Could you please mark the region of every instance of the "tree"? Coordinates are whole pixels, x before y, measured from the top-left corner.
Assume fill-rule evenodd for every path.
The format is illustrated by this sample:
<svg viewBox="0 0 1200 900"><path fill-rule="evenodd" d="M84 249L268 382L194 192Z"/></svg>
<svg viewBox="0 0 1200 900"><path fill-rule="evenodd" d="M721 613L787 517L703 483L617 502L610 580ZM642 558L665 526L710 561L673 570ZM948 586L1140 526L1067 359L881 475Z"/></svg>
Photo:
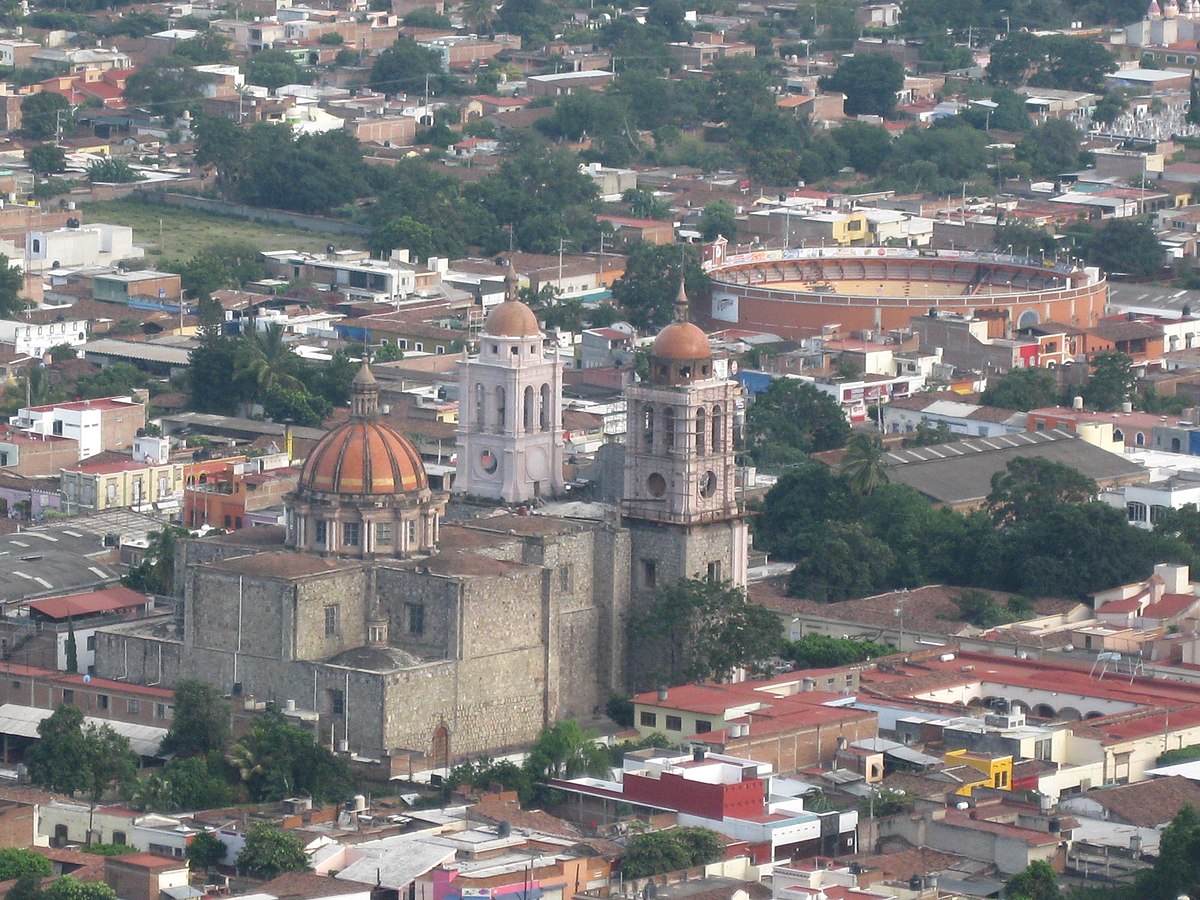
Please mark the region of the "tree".
<svg viewBox="0 0 1200 900"><path fill-rule="evenodd" d="M88 167L87 176L88 180L93 183L120 184L137 182L143 180L143 176L135 171L123 160L106 157L91 162Z"/></svg>
<svg viewBox="0 0 1200 900"><path fill-rule="evenodd" d="M203 756L213 752L223 752L231 741L230 708L221 691L209 683L195 679L178 682L174 691L174 714L171 726L162 744L162 752L176 756Z"/></svg>
<svg viewBox="0 0 1200 900"><path fill-rule="evenodd" d="M719 236L723 236L731 242L736 240L737 234L737 226L734 207L726 200L717 200L705 205L702 211L700 225L702 236L705 241L713 241Z"/></svg>
<svg viewBox="0 0 1200 900"><path fill-rule="evenodd" d="M890 586L890 575L897 557L888 546L863 525L835 522L828 525L820 546L799 560L789 577L788 594L822 602L836 602L850 598L870 595Z"/></svg>
<svg viewBox="0 0 1200 900"><path fill-rule="evenodd" d="M71 124L70 115L70 105L66 98L59 94L45 91L32 94L22 100L20 107L21 113L22 130L28 138L44 141L56 137L59 127L68 128Z"/></svg>
<svg viewBox="0 0 1200 900"><path fill-rule="evenodd" d="M1098 489L1094 481L1067 465L1036 456L1011 459L1004 471L993 474L987 502L989 510L997 523L1018 523L1032 520L1047 513L1055 505L1069 503L1086 503L1096 496Z"/></svg>
<svg viewBox="0 0 1200 900"><path fill-rule="evenodd" d="M42 900L117 900L117 894L106 882L82 882L70 875L65 875L55 880L41 895Z"/></svg>
<svg viewBox="0 0 1200 900"><path fill-rule="evenodd" d="M264 86L273 91L287 84L309 84L313 79L312 73L299 65L291 53L284 49L264 49L250 56L243 66L247 83Z"/></svg>
<svg viewBox="0 0 1200 900"><path fill-rule="evenodd" d="M17 313L24 311L27 307L27 303L19 296L24 286L24 280L20 268L11 265L8 257L0 253L0 317L9 318L15 318Z"/></svg>
<svg viewBox="0 0 1200 900"><path fill-rule="evenodd" d="M177 43L172 50L172 55L180 59L188 61L195 65L203 65L223 63L228 61L231 57L227 37L215 31L207 31L192 38Z"/></svg>
<svg viewBox="0 0 1200 900"><path fill-rule="evenodd" d="M887 118L894 112L897 100L896 94L903 87L904 73L902 63L888 55L868 53L854 56L844 61L832 75L821 77L819 83L822 90L844 93L846 97L845 112L849 115L876 115Z"/></svg>
<svg viewBox="0 0 1200 900"><path fill-rule="evenodd" d="M316 799L337 798L343 793L347 782L346 762L325 748L316 744L311 734L290 724L278 709L272 706L267 711L257 717L251 730L236 743L230 751L229 760L238 770L252 799L258 802L271 801L298 795L311 795Z"/></svg>
<svg viewBox="0 0 1200 900"><path fill-rule="evenodd" d="M526 770L533 780L541 782L555 778L574 778L583 776L608 777L611 773L611 762L605 747L597 742L597 734L582 729L576 720L568 719L544 728L530 751L526 764Z"/></svg>
<svg viewBox="0 0 1200 900"><path fill-rule="evenodd" d="M213 870L224 862L228 848L213 832L204 831L194 837L188 845L186 853L187 858L193 866L209 871Z"/></svg>
<svg viewBox="0 0 1200 900"><path fill-rule="evenodd" d="M963 621L981 628L990 628L1012 621L1013 617L989 592L972 588L962 591L955 601Z"/></svg>
<svg viewBox="0 0 1200 900"><path fill-rule="evenodd" d="M841 472L854 494L869 495L881 484L887 483L888 477L884 460L885 450L882 439L876 434L857 431L848 441L841 465Z"/></svg>
<svg viewBox="0 0 1200 900"><path fill-rule="evenodd" d="M138 566L131 569L122 576L122 584L135 590L151 594L173 595L175 588L174 579L175 563L178 540L190 536L190 532L180 526L166 525L159 531L149 533L150 541Z"/></svg>
<svg viewBox="0 0 1200 900"><path fill-rule="evenodd" d="M785 467L802 461L809 453L843 447L850 434L850 427L841 409L832 397L809 383L791 378L778 378L773 380L766 391L756 397L746 412L746 445L757 466L769 468Z"/></svg>
<svg viewBox="0 0 1200 900"><path fill-rule="evenodd" d="M131 107L141 107L163 117L169 122L181 118L188 105L201 98L206 82L205 76L194 69L192 60L180 57L167 56L153 59L141 66L127 79L124 98Z"/></svg>
<svg viewBox="0 0 1200 900"><path fill-rule="evenodd" d="M995 231L993 245L998 250L1003 250L1011 246L1014 254L1028 257L1036 257L1040 254L1053 256L1056 248L1053 236L1045 229L1020 223L1000 225Z"/></svg>
<svg viewBox="0 0 1200 900"><path fill-rule="evenodd" d="M58 344L53 346L47 351L52 364L74 359L77 358L78 354L75 348L68 344Z"/></svg>
<svg viewBox="0 0 1200 900"><path fill-rule="evenodd" d="M1192 806L1186 804L1175 816L1161 835L1159 853L1153 869L1140 873L1136 882L1136 896L1145 900L1171 900L1183 892L1193 890L1196 883L1200 878L1200 819Z"/></svg>
<svg viewBox="0 0 1200 900"><path fill-rule="evenodd" d="M706 828L675 828L635 835L630 842L621 864L621 875L626 878L639 878L677 871L717 861L724 857L724 845L719 835Z"/></svg>
<svg viewBox="0 0 1200 900"><path fill-rule="evenodd" d="M1111 126L1117 117L1128 109L1129 103L1127 98L1123 91L1113 90L1107 93L1096 105L1093 111L1093 122L1099 125ZM1192 105L1189 103L1188 114L1188 121L1191 121ZM1196 115L1200 118L1200 106L1196 106ZM1192 91L1196 91L1194 74L1192 84Z"/></svg>
<svg viewBox="0 0 1200 900"><path fill-rule="evenodd" d="M1057 399L1053 372L1042 368L1030 367L1031 368L1014 369L993 383L989 383L980 400L983 405L1020 411L1027 411L1054 405Z"/></svg>
<svg viewBox="0 0 1200 900"><path fill-rule="evenodd" d="M66 661L66 670L71 673L78 673L78 647L72 617L68 615L68 633L66 639L65 651Z"/></svg>
<svg viewBox="0 0 1200 900"><path fill-rule="evenodd" d="M561 13L557 5L543 0L507 0L501 5L497 19L499 26L504 32L519 34L522 38L522 46L541 47L554 36L554 27L560 21Z"/></svg>
<svg viewBox="0 0 1200 900"><path fill-rule="evenodd" d="M490 33L490 26L495 17L496 13L493 0L463 0L459 7L459 11L465 24L474 32L481 35Z"/></svg>
<svg viewBox="0 0 1200 900"><path fill-rule="evenodd" d="M892 153L892 136L886 129L879 126L850 120L832 131L832 139L843 148L848 156L850 165L857 171L866 175L876 175Z"/></svg>
<svg viewBox="0 0 1200 900"><path fill-rule="evenodd" d="M384 50L375 60L368 85L371 89L390 95L402 93L420 96L426 90L427 78L429 91L436 96L451 93L456 80L445 72L441 55L436 51L419 45L411 37L401 36L392 46Z"/></svg>
<svg viewBox="0 0 1200 900"><path fill-rule="evenodd" d="M485 789L496 783L505 790L517 792L522 805L529 803L535 797L535 787L528 767L519 766L508 760L495 761L489 758L484 758L463 763L451 769L445 783L446 787L451 791L461 786Z"/></svg>
<svg viewBox="0 0 1200 900"><path fill-rule="evenodd" d="M66 152L64 148L48 143L44 143L31 148L26 153L27 162L32 170L36 173L44 176L64 172L66 168Z"/></svg>
<svg viewBox="0 0 1200 900"><path fill-rule="evenodd" d="M700 268L698 255L690 248L681 251L677 245L654 245L639 241L630 247L623 276L612 285L613 297L630 322L639 328L650 330L661 328L672 320L680 282L680 270L682 266L686 294L693 298L706 294L708 290L708 278Z"/></svg>
<svg viewBox="0 0 1200 900"><path fill-rule="evenodd" d="M28 752L26 761L31 782L52 790L72 794L85 790L92 780L89 768L89 749L83 730L84 713L78 706L63 704L38 725L39 740Z"/></svg>
<svg viewBox="0 0 1200 900"><path fill-rule="evenodd" d="M1066 119L1050 119L1033 128L1016 147L1016 159L1027 162L1035 175L1053 177L1079 169L1085 161L1079 150L1081 135L1079 129Z"/></svg>
<svg viewBox="0 0 1200 900"><path fill-rule="evenodd" d="M708 680L724 680L733 669L773 655L780 644L780 622L773 612L747 601L744 591L727 584L697 579L683 579L656 591L648 601L629 613L626 623L636 683L648 686Z"/></svg>
<svg viewBox="0 0 1200 900"><path fill-rule="evenodd" d="M810 634L793 641L784 641L781 655L793 663L796 669L819 668L834 668L853 664L892 652L890 648L883 645L865 641L817 634Z"/></svg>
<svg viewBox="0 0 1200 900"><path fill-rule="evenodd" d="M85 789L94 808L112 784L123 788L134 781L139 761L137 754L133 751L128 738L118 733L105 723L104 725L90 725L84 730L85 744L87 751L87 766L88 782Z"/></svg>
<svg viewBox="0 0 1200 900"><path fill-rule="evenodd" d="M1161 271L1164 265L1164 250L1153 229L1146 221L1122 218L1112 220L1103 227L1097 229L1085 243L1084 249L1087 259L1109 273L1122 273L1135 276L1151 276Z"/></svg>
<svg viewBox="0 0 1200 900"><path fill-rule="evenodd" d="M1132 359L1123 353L1112 350L1096 354L1091 360L1092 370L1088 381L1083 390L1083 395L1089 406L1098 411L1118 411L1124 403L1131 401L1136 387L1136 377L1132 369Z"/></svg>
<svg viewBox="0 0 1200 900"><path fill-rule="evenodd" d="M1032 863L1023 871L1012 876L1005 883L1005 896L1011 900L1059 900L1063 896L1058 886L1058 876L1049 863L1040 860Z"/></svg>
<svg viewBox="0 0 1200 900"><path fill-rule="evenodd" d="M562 150L547 152L543 148L530 144L519 149L492 174L465 189L465 196L483 207L496 223L510 224L512 233L492 232L489 245L496 250L507 248L512 241L522 250L546 253L558 252L561 240L581 250L597 235L595 216L599 209L598 189L594 181L581 170L578 155Z"/></svg>
<svg viewBox="0 0 1200 900"><path fill-rule="evenodd" d="M309 866L309 861L300 839L289 833L264 826L259 826L252 829L246 836L245 844L235 861L239 870L254 878L270 880L286 872L307 870Z"/></svg>
<svg viewBox="0 0 1200 900"><path fill-rule="evenodd" d="M48 858L30 850L15 848L0 849L0 881L5 881L29 877L36 878L46 878L53 874L52 867Z"/></svg>

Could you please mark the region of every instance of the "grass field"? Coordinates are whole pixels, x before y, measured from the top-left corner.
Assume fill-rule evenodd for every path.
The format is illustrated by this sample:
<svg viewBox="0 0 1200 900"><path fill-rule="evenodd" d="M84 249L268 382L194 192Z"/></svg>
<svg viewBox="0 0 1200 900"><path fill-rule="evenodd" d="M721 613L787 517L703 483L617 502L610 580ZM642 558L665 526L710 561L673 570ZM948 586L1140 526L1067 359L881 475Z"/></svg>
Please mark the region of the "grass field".
<svg viewBox="0 0 1200 900"><path fill-rule="evenodd" d="M160 204L147 204L131 200L112 200L80 204L84 223L118 224L132 227L135 244L144 247L149 255L187 259L215 240L235 240L251 242L263 250L297 250L324 251L329 243L346 246L348 237L339 235L321 234L272 223L222 217L203 212ZM160 219L162 241L160 246Z"/></svg>

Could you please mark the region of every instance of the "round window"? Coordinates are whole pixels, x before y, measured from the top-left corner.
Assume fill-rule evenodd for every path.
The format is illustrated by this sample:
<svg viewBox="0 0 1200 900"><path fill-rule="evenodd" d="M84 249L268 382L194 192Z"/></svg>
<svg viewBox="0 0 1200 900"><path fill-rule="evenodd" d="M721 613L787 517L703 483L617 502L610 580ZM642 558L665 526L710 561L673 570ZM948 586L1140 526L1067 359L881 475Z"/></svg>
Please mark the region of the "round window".
<svg viewBox="0 0 1200 900"><path fill-rule="evenodd" d="M647 488L651 496L658 498L665 494L667 486L665 478L660 473L652 473L647 480Z"/></svg>
<svg viewBox="0 0 1200 900"><path fill-rule="evenodd" d="M486 474L492 474L496 472L498 467L498 459L492 451L488 450L484 450L480 456L480 466Z"/></svg>
<svg viewBox="0 0 1200 900"><path fill-rule="evenodd" d="M700 495L705 498L711 498L716 492L718 483L718 479L716 475L713 471L709 470L700 477L699 486Z"/></svg>

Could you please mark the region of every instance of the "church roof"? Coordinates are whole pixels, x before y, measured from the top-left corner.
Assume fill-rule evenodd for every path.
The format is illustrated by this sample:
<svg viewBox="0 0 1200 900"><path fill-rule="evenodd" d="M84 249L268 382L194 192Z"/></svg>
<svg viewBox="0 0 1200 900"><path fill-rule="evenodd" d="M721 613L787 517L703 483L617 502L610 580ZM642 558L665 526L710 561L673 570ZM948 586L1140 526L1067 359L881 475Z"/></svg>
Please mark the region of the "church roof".
<svg viewBox="0 0 1200 900"><path fill-rule="evenodd" d="M666 326L655 339L650 350L650 357L662 359L684 360L711 359L712 351L707 336L698 326L687 322L678 322Z"/></svg>
<svg viewBox="0 0 1200 900"><path fill-rule="evenodd" d="M344 651L327 660L328 664L380 672L420 665L425 661L397 647L382 647L362 646Z"/></svg>
<svg viewBox="0 0 1200 900"><path fill-rule="evenodd" d="M307 456L299 481L299 489L326 493L360 495L390 494L421 491L428 487L425 469L418 453L410 441L390 426L374 421L350 421L331 431Z"/></svg>
<svg viewBox="0 0 1200 900"><path fill-rule="evenodd" d="M506 300L494 308L488 315L483 328L483 333L490 336L507 337L538 337L541 333L536 316L526 303L516 300Z"/></svg>

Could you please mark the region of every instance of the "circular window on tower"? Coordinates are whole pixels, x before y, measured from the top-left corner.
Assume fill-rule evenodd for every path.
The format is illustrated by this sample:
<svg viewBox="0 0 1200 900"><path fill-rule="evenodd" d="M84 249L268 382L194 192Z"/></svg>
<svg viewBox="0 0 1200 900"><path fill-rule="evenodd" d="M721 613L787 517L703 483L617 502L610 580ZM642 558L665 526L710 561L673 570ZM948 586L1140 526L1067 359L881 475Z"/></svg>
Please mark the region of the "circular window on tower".
<svg viewBox="0 0 1200 900"><path fill-rule="evenodd" d="M665 478L660 473L652 473L647 480L647 488L651 496L658 498L665 494L667 486Z"/></svg>
<svg viewBox="0 0 1200 900"><path fill-rule="evenodd" d="M480 466L485 473L489 474L493 474L497 471L498 465L498 458L491 450L484 450L480 455L479 462Z"/></svg>
<svg viewBox="0 0 1200 900"><path fill-rule="evenodd" d="M707 498L711 498L717 490L718 480L717 476L713 471L709 470L702 475L699 481L699 492L702 497Z"/></svg>

